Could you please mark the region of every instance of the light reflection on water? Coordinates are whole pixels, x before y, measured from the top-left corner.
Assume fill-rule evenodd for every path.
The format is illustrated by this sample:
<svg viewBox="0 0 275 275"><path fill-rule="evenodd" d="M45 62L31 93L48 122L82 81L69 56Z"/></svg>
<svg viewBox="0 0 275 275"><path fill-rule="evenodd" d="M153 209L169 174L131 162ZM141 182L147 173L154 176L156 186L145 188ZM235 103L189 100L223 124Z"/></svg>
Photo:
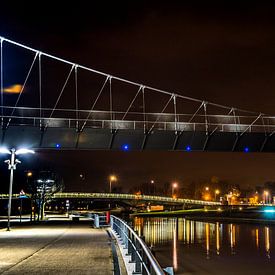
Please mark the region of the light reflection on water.
<svg viewBox="0 0 275 275"><path fill-rule="evenodd" d="M272 233L275 233L275 227L270 226L243 224L228 224L216 222L206 222L190 220L183 218L144 218L136 217L134 220L134 228L139 234L144 236L147 244L156 250L156 256L164 266L173 266L175 270L182 271L184 266L186 271L186 266L192 262L192 256L202 263L206 261L203 268L215 274L215 266L219 266L225 268L234 269L232 266L238 267L238 271L245 265L247 269L248 254L250 255L249 267L253 271L253 264L257 265L266 264L266 274L268 274L268 268L271 268L270 263L273 263L272 268L275 268L275 263L272 257ZM194 268L190 265L194 270L200 263L196 263ZM210 262L212 266L207 266Z"/></svg>

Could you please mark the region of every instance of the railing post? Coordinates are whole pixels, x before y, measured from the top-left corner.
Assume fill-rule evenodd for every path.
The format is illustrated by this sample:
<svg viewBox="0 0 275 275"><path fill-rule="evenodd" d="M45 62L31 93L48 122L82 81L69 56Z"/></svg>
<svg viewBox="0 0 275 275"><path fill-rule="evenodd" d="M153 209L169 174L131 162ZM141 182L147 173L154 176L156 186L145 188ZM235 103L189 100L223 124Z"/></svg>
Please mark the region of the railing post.
<svg viewBox="0 0 275 275"><path fill-rule="evenodd" d="M114 216L111 216L111 222L112 230L114 230L116 234L115 234L121 241L122 246L125 246L125 249L127 249L127 253L126 255L130 256L130 263L134 263L134 270L133 274L160 275L164 275L164 272L154 257L152 253L145 243L144 237L139 237L138 233L125 222L122 220Z"/></svg>
<svg viewBox="0 0 275 275"><path fill-rule="evenodd" d="M138 274L142 273L143 268L144 270L142 263L142 259L141 261L140 257L143 258L141 252L142 254L142 250L141 250L139 242L135 239L135 245L136 249L135 254L135 269L134 273Z"/></svg>

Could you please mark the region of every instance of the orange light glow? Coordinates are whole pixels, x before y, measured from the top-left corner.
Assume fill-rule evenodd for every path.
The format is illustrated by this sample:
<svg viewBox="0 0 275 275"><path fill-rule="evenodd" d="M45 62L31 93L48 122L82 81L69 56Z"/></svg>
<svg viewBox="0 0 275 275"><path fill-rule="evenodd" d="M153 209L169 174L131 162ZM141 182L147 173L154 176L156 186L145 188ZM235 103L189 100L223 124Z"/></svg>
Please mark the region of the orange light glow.
<svg viewBox="0 0 275 275"><path fill-rule="evenodd" d="M3 92L6 93L17 94L21 92L23 86L20 84L15 84L10 86L9 86L3 89Z"/></svg>
<svg viewBox="0 0 275 275"><path fill-rule="evenodd" d="M109 177L110 181L117 181L117 177L114 175L112 175Z"/></svg>
<svg viewBox="0 0 275 275"><path fill-rule="evenodd" d="M209 195L205 195L204 198L204 200L207 200L205 201L210 200L210 196Z"/></svg>
<svg viewBox="0 0 275 275"><path fill-rule="evenodd" d="M176 182L173 183L173 188L177 188L178 187L178 183Z"/></svg>
<svg viewBox="0 0 275 275"><path fill-rule="evenodd" d="M33 175L31 171L30 170L27 174L28 177L31 177Z"/></svg>

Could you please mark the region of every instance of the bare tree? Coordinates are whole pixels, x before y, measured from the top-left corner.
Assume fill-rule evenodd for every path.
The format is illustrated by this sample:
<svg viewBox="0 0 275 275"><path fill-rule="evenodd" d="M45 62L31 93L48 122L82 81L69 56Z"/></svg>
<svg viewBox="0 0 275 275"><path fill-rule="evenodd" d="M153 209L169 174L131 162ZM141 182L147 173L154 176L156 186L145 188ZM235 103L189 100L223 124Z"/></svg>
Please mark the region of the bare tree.
<svg viewBox="0 0 275 275"><path fill-rule="evenodd" d="M56 172L48 171L40 171L36 174L32 175L32 179L28 179L28 188L31 195L32 205L32 209L34 206L37 211L34 211L38 213L38 220L43 220L44 216L44 206L47 201L51 198L53 194L64 190L64 184L63 180Z"/></svg>

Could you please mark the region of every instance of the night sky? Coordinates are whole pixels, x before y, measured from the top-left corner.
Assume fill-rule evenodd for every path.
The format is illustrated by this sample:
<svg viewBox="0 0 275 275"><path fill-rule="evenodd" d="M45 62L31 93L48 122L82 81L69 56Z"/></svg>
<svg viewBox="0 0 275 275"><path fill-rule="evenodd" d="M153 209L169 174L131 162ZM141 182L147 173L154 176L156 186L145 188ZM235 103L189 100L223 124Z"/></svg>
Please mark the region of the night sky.
<svg viewBox="0 0 275 275"><path fill-rule="evenodd" d="M134 1L99 4L92 0L89 8L84 0L72 5L68 2L62 7L21 4L14 6L1 5L0 35L40 50L104 72L158 88L217 103L263 113L274 115L275 87L275 6L265 1L242 1L241 5L234 1L229 4L207 1L207 5L196 1L189 1L183 4L175 1ZM57 151L40 151L30 160L26 156L17 173L30 169L54 169L63 176L67 190L80 190L79 174L85 174L85 180L83 190L90 191L107 189L107 178L110 173L118 174L119 182L124 188L153 179L158 182L178 180L181 185L185 185L193 181L208 180L214 175L224 180L245 186L259 184L269 180L275 180L275 155L270 153L247 154L241 153L194 153L172 152L141 152ZM5 174L7 169L5 164L0 164L0 173ZM8 184L6 177L0 188Z"/></svg>

